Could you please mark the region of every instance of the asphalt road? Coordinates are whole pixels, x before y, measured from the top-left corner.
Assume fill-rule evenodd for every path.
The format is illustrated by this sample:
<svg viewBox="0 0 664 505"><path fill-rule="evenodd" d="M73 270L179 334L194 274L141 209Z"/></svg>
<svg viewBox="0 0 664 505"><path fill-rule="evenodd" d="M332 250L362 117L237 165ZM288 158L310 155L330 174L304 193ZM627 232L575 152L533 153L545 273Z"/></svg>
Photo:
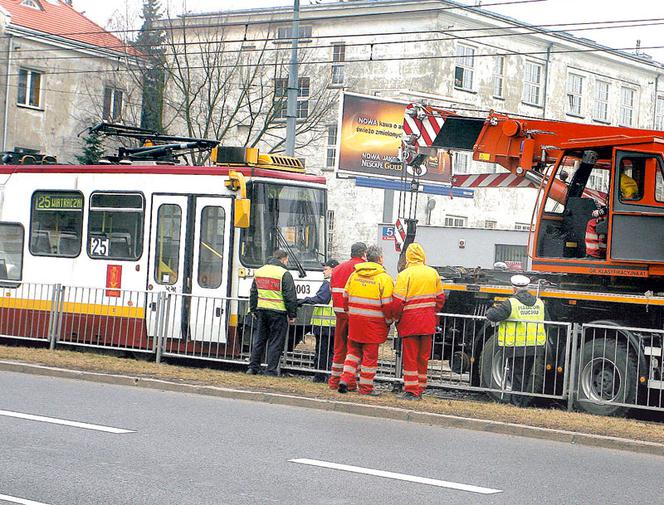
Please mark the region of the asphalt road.
<svg viewBox="0 0 664 505"><path fill-rule="evenodd" d="M0 503L63 505L84 504L197 504L371 505L480 504L593 504L662 503L661 476L664 472L664 458L529 439L282 406L2 372L0 378ZM499 490L496 494L484 494L292 462L300 458L410 475ZM121 434L16 417L23 413L134 431Z"/></svg>

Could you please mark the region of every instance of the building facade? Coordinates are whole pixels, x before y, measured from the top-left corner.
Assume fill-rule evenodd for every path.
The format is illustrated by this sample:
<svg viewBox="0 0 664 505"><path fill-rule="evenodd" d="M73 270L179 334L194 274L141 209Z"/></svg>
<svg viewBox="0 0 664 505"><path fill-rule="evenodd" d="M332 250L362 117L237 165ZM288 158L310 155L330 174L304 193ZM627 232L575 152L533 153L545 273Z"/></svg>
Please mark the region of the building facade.
<svg viewBox="0 0 664 505"><path fill-rule="evenodd" d="M481 116L492 110L532 117L600 124L664 129L664 68L646 56L617 51L562 32L549 32L482 9L440 0L384 0L325 3L301 8L300 37L301 58L298 116L302 123L315 106L314 89L317 84L336 94L343 90L405 101L423 101L467 115ZM340 178L334 172L337 150L338 108L332 107L296 150L297 155L305 158L308 171L325 174L329 184L329 236L332 253L345 258L352 242L359 240L374 241L377 223L394 220L393 194L380 189L356 187L353 180ZM472 199L426 196L419 199L419 219L433 225L528 231L536 195L533 189L476 189ZM273 58L289 55L291 7L235 11L187 16L184 22L191 26L190 35L224 25L229 40L241 48L253 48L266 39ZM499 172L503 169L472 161L471 152L452 153L455 174ZM275 101L281 96L284 74L264 86L273 85ZM608 181L596 180L593 185L600 190ZM260 147L270 149L269 139L262 139Z"/></svg>
<svg viewBox="0 0 664 505"><path fill-rule="evenodd" d="M0 0L0 151L16 151L28 154L37 152L55 156L60 163L74 163L76 155L81 154L83 142L79 135L86 128L103 120L136 123L140 117L141 95L139 81L135 77L137 52L129 48L118 38L97 25L72 8L70 4L61 0Z"/></svg>

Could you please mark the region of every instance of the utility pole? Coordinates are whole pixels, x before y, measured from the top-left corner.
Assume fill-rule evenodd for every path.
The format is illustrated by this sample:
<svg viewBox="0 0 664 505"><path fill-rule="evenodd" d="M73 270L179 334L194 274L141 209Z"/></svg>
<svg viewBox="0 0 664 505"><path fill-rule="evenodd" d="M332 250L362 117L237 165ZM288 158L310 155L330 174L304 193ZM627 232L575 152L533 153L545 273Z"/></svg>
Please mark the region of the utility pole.
<svg viewBox="0 0 664 505"><path fill-rule="evenodd" d="M291 56L289 68L287 103L287 133L285 151L286 155L293 156L295 149L296 126L297 112L297 102L299 85L298 72L298 54L300 0L294 0L294 5L292 25L291 29L292 45Z"/></svg>

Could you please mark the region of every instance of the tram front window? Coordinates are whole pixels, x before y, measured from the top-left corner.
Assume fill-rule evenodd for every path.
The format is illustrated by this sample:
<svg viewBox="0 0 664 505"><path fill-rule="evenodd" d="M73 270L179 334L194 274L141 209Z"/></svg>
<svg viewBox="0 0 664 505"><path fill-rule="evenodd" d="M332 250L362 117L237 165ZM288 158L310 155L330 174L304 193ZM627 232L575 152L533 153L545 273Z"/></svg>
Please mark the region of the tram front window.
<svg viewBox="0 0 664 505"><path fill-rule="evenodd" d="M241 260L244 265L253 268L263 265L276 249L290 250L306 270L322 270L321 263L326 260L325 235L325 215L326 203L324 190L311 188L259 182L254 182L249 185L248 191L251 202L251 218L250 227L242 231L241 250Z"/></svg>

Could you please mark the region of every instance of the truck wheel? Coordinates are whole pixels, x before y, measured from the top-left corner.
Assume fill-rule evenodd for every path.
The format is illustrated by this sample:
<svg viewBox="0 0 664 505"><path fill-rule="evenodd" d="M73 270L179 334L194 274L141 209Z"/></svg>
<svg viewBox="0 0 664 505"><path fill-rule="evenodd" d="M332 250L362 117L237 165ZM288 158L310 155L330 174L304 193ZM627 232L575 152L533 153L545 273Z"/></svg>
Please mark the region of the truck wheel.
<svg viewBox="0 0 664 505"><path fill-rule="evenodd" d="M506 359L504 351L497 343L497 336L495 335L485 342L480 358L480 386L497 390L495 391L486 391L487 395L496 401L505 403L510 401L509 391L512 389L511 372L510 368L511 364L511 359ZM545 373L544 353L538 353L535 358L531 372L535 375L533 387L535 392L541 392ZM521 396L519 405L525 407L531 404L535 397ZM501 389L505 389L505 393L501 393Z"/></svg>
<svg viewBox="0 0 664 505"><path fill-rule="evenodd" d="M578 409L595 415L614 416L623 416L629 408L621 406L595 402L614 402L631 404L635 402L637 387L637 367L635 358L628 350L626 343L612 338L600 338L586 341L583 345L578 382L578 396L579 400L576 405Z"/></svg>

